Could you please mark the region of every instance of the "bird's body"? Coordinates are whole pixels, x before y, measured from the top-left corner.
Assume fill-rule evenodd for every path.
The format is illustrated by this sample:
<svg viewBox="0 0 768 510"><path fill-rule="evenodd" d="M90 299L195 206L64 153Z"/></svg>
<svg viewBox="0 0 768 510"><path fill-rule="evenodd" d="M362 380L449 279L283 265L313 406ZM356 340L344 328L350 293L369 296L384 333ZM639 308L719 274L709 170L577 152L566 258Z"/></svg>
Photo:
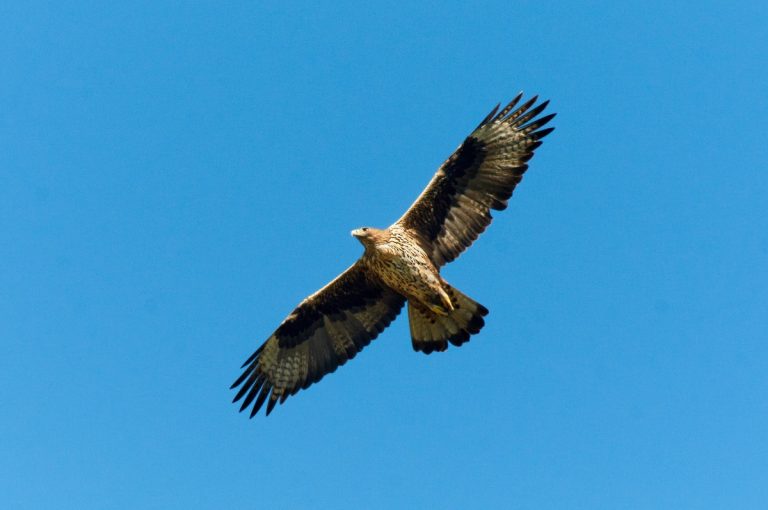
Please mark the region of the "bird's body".
<svg viewBox="0 0 768 510"><path fill-rule="evenodd" d="M402 226L396 224L382 232L366 226L367 231L357 230L352 234L359 238L366 249L361 259L362 263L388 286L411 301L417 302L437 313L445 314L451 310L451 303L443 287L443 283L438 270L431 261L426 253ZM373 231L377 235L366 235Z"/></svg>
<svg viewBox="0 0 768 510"><path fill-rule="evenodd" d="M427 353L446 350L449 344L460 346L483 327L488 310L447 283L440 275L441 266L453 260L477 238L491 222L490 210L503 210L542 139L554 128L541 129L555 114L537 118L548 102L532 107L536 97L515 108L522 93L502 110L494 109L438 170L427 187L403 216L387 229L361 228L351 232L366 248L362 257L333 281L301 302L268 339L243 365L245 370L232 386L240 388L233 401L243 400L241 411L253 403L252 416L267 402L267 415L278 402L319 380L353 357L391 323L407 301L413 350Z"/></svg>

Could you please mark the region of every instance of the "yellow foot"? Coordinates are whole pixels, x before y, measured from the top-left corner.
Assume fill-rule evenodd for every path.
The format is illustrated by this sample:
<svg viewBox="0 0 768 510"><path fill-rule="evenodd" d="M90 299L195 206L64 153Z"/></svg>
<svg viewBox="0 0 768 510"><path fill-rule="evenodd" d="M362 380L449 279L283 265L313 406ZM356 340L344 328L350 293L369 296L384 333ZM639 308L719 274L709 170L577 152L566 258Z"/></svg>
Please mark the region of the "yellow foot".
<svg viewBox="0 0 768 510"><path fill-rule="evenodd" d="M448 310L449 311L453 311L454 307L450 298L446 292L442 289L440 289L440 296L443 303L444 308Z"/></svg>
<svg viewBox="0 0 768 510"><path fill-rule="evenodd" d="M438 315L443 316L447 316L448 312L443 306L435 304L429 304L427 306L430 311Z"/></svg>

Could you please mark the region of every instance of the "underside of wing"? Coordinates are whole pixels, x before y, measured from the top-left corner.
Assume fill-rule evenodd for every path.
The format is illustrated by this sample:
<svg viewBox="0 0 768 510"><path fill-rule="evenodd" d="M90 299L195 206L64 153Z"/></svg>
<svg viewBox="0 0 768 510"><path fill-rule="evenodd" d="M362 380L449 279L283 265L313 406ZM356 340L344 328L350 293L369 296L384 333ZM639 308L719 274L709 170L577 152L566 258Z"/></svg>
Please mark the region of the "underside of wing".
<svg viewBox="0 0 768 510"><path fill-rule="evenodd" d="M233 402L243 399L241 411L254 404L249 416L253 417L266 402L267 416L278 402L283 403L287 397L311 385L353 357L391 323L401 310L406 299L387 287L367 271L365 265L358 261L328 285L303 301L283 322L264 344L255 351L243 365L244 371L231 387L240 387Z"/></svg>
<svg viewBox="0 0 768 510"><path fill-rule="evenodd" d="M522 93L500 111L498 106L490 113L438 170L424 191L398 222L415 235L437 266L450 262L468 247L492 221L490 210L504 210L515 187L521 180L535 149L541 145L541 140L555 128L543 128L556 114L538 117L547 106L548 100L536 105L537 96L518 106Z"/></svg>

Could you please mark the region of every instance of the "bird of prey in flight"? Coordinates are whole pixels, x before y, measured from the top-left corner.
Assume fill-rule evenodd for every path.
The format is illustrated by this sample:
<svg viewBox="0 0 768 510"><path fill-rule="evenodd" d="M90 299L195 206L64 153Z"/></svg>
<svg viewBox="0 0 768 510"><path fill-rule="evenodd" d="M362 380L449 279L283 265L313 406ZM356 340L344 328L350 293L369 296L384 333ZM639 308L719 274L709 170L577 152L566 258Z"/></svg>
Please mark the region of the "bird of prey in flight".
<svg viewBox="0 0 768 510"><path fill-rule="evenodd" d="M536 106L537 96L519 105L522 92L500 111L498 104L439 168L425 189L403 216L386 229L364 227L351 231L364 247L364 253L355 263L324 287L302 301L256 351L243 364L244 371L231 387L239 388L233 402L242 400L241 411L253 404L250 416L254 416L265 403L267 415L288 397L318 381L352 358L382 332L397 316L406 302L413 349L427 354L447 350L449 343L459 347L482 329L487 309L452 286L440 274L441 266L456 259L492 221L491 210L503 210L527 168L534 151L554 128L543 128L555 115L539 116L548 104L546 100Z"/></svg>

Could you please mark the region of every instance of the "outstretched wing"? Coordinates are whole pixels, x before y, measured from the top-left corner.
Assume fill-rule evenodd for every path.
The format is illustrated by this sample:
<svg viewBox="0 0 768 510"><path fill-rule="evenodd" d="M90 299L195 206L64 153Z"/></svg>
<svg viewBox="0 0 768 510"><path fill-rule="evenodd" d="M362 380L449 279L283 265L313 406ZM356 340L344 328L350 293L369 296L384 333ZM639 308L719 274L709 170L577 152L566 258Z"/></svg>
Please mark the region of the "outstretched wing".
<svg viewBox="0 0 768 510"><path fill-rule="evenodd" d="M282 404L288 396L308 387L352 358L391 323L403 306L405 298L384 285L359 261L326 286L300 303L262 346L257 349L243 365L244 371L231 388L241 387L232 402L244 398L240 411L244 410L255 400L250 416L254 416L268 399L266 411L268 416L278 401Z"/></svg>
<svg viewBox="0 0 768 510"><path fill-rule="evenodd" d="M522 96L521 92L516 98L497 114L498 106L490 113L438 170L424 191L398 222L415 235L436 266L440 266L453 260L473 242L492 221L490 209L501 210L505 209L515 187L520 182L535 149L542 144L541 140L555 128L540 129L556 115L552 114L537 118L547 105L546 101L532 108L538 97L534 97L515 109Z"/></svg>

